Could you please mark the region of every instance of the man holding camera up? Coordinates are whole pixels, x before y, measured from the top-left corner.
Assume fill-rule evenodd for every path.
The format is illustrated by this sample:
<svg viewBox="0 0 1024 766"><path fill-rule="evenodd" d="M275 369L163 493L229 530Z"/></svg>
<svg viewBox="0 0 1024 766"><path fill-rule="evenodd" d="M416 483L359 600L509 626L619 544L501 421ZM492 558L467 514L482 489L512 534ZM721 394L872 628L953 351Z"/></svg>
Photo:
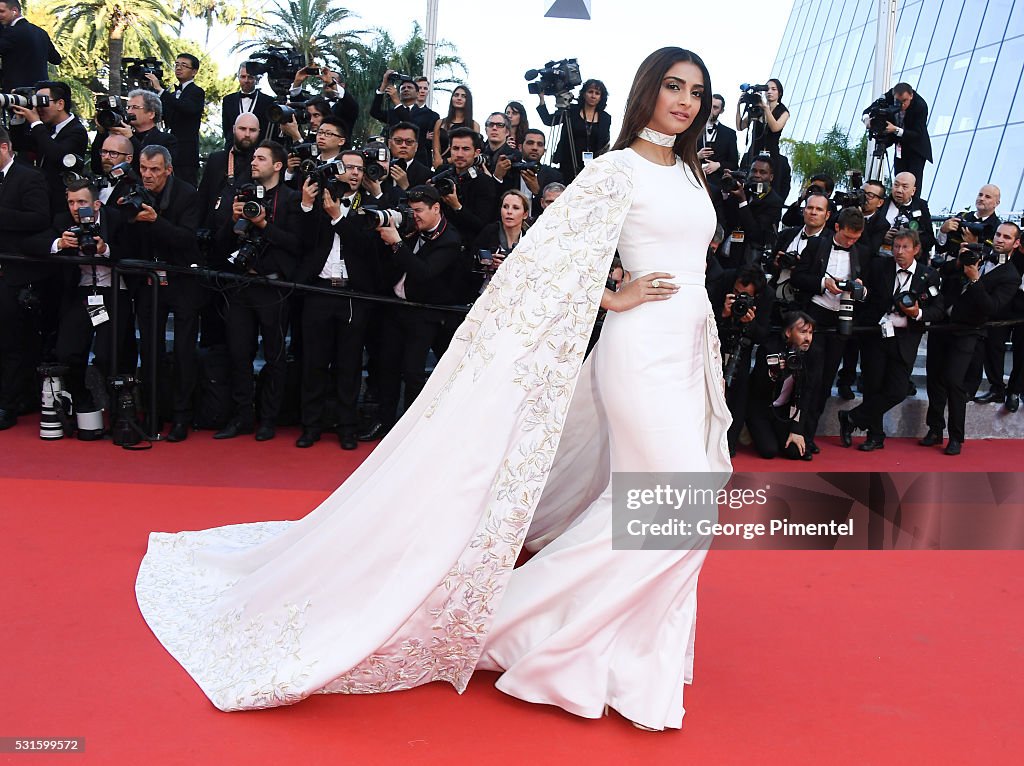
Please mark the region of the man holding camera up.
<svg viewBox="0 0 1024 766"><path fill-rule="evenodd" d="M807 196L802 213L804 226L783 229L778 235L774 257L768 271L768 281L774 294L773 319L777 324L785 312L804 308L807 299L798 293L791 281L793 270L801 262L809 262L814 259L821 239L830 237L833 233L825 228L829 212L829 199L823 195L815 193Z"/></svg>
<svg viewBox="0 0 1024 766"><path fill-rule="evenodd" d="M774 243L784 202L772 188L773 170L769 155L760 155L752 162L747 180L735 177L728 171L723 174L722 192L725 197L723 215L727 237L718 251L718 256L724 267L738 268L754 263L760 251Z"/></svg>
<svg viewBox="0 0 1024 766"><path fill-rule="evenodd" d="M883 207L887 200L884 184L877 180L869 180L864 182L861 189L864 199L861 209L865 219L865 229L861 239L862 248L869 258L877 256L883 241L890 228L890 222L886 217Z"/></svg>
<svg viewBox="0 0 1024 766"><path fill-rule="evenodd" d="M942 292L949 322L959 326L943 332L936 332L929 338L926 360L928 404L926 419L928 431L919 443L923 446L942 445L947 403L949 414L949 441L945 450L946 455L960 455L965 435L966 407L968 396L968 371L978 342L984 335L983 324L1010 305L1021 283L1021 275L1011 260L982 275L980 267L982 258L979 245L963 244L956 261L945 263L942 268Z"/></svg>
<svg viewBox="0 0 1024 766"><path fill-rule="evenodd" d="M178 82L172 91L164 88L154 73L146 72L146 78L161 101L164 120L170 132L177 139L177 147L173 155L176 176L193 185L197 183L199 162L199 134L205 103L205 92L194 80L200 66L200 60L192 54L182 53L177 56L174 65L174 75Z"/></svg>
<svg viewBox="0 0 1024 766"><path fill-rule="evenodd" d="M807 373L808 352L813 346L815 323L805 312L794 311L783 315L781 335L767 338L759 347L755 365L752 373L746 423L756 451L762 458L773 459L781 453L790 459L811 460L813 456L809 445L813 443L813 431L809 430L806 415L805 403L811 392L812 382Z"/></svg>
<svg viewBox="0 0 1024 766"><path fill-rule="evenodd" d="M314 123L313 116L309 106L313 105L322 118L330 114L339 119L343 125L346 135L350 135L359 115L359 104L333 71L325 66L312 65L299 70L296 74L289 93L289 98L294 101L305 101L307 113L310 117L311 129L316 130L319 126L319 121ZM303 90L303 85L310 76L318 76L323 86L321 94L310 98Z"/></svg>
<svg viewBox="0 0 1024 766"><path fill-rule="evenodd" d="M97 135L92 148L92 165L94 169L101 167L100 149L107 135L119 135L129 139L132 143L134 150L133 170L140 171L139 158L142 149L149 146L162 146L167 148L172 157L177 150L177 140L174 136L159 129L156 125L161 120L163 108L159 96L148 90L137 89L129 92L126 108L128 115L133 117L131 123L114 126L105 131L100 123L97 128Z"/></svg>
<svg viewBox="0 0 1024 766"><path fill-rule="evenodd" d="M445 216L458 230L467 246L471 244L487 224L496 221L498 217L497 193L499 187L479 162L483 145L480 135L470 128L457 128L450 133L450 172L439 187L436 174L431 181L438 190L445 209Z"/></svg>
<svg viewBox="0 0 1024 766"><path fill-rule="evenodd" d="M131 240L133 258L188 267L201 261L195 234L202 217L197 188L173 176L173 163L170 151L165 146L151 145L141 150L139 160L144 195L118 198L117 205L121 215L132 218L127 233ZM158 364L165 346L167 316L174 313L174 338L173 423L167 439L176 442L186 440L191 422L192 400L197 380L196 348L199 316L204 298L202 287L193 276L159 272L156 277L150 276L135 289L135 306L141 334L140 352L143 379L149 387L156 382L147 379L151 373L151 338L156 337ZM155 325L153 318L152 281L155 277L158 283Z"/></svg>
<svg viewBox="0 0 1024 766"><path fill-rule="evenodd" d="M535 163L534 167L525 167L519 170L519 189L531 199L531 216L534 220L543 212L542 199L543 190L550 184L563 182L562 174L556 169L541 162L546 150L546 141L544 133L538 129L532 128L527 130L521 147L524 163Z"/></svg>
<svg viewBox="0 0 1024 766"><path fill-rule="evenodd" d="M866 124L870 123L869 113L878 108L891 110L891 117L885 124L884 133L895 142L894 174L910 173L914 176L915 192L923 186L924 163L933 161L929 134L927 129L928 115L927 103L909 84L900 82L864 110ZM922 252L927 253L930 248L922 240Z"/></svg>
<svg viewBox="0 0 1024 766"><path fill-rule="evenodd" d="M273 279L291 279L302 253L300 196L280 182L288 155L281 145L272 141L262 141L254 152L251 167L252 186L236 188L229 216L217 232L218 248L231 253L228 259L242 273ZM284 289L254 282L238 284L228 292L227 337L231 368L231 386L235 412L229 424L214 435L214 439L226 439L253 432L255 426L253 368L260 335L263 341L265 368L260 404L261 423L255 437L259 442L271 439L276 435L276 419L282 403L286 378L285 338L287 323L287 293Z"/></svg>
<svg viewBox="0 0 1024 766"><path fill-rule="evenodd" d="M955 257L963 243L983 243L993 240L995 232L1001 221L995 212L1000 202L1001 194L999 187L992 184L985 184L978 192L975 204L976 209L961 215L952 217L943 222L936 238L939 252Z"/></svg>
<svg viewBox="0 0 1024 766"><path fill-rule="evenodd" d="M388 68L385 72L370 109L370 116L377 120L387 127L408 119L410 109L417 104L418 88L412 78ZM398 108L403 108L402 112L398 114Z"/></svg>
<svg viewBox="0 0 1024 766"><path fill-rule="evenodd" d="M105 380L114 374L111 363L114 341L128 333L131 314L123 297L115 329L109 313L113 291L110 266L90 265L75 266L74 288L62 308L56 348L57 361L68 367L67 386L72 396L78 422L78 439L88 441L102 438L102 416L85 382L90 350L94 349L96 365ZM115 261L126 255L121 240L123 218L116 209L104 207L99 200L98 191L90 181L83 179L70 182L67 187L65 209L54 218L51 252L58 255L99 257ZM125 361L122 356L124 371L134 373L134 359ZM123 280L117 288L124 291Z"/></svg>
<svg viewBox="0 0 1024 766"><path fill-rule="evenodd" d="M336 378L338 402L338 432L341 448L348 450L356 449L357 404L362 382L364 341L375 303L314 293L305 296L302 317L303 348L301 398L302 434L296 442L296 447L307 448L319 440L332 367ZM328 288L335 287L367 293L380 293L382 284L380 236L364 222L368 219L357 212L363 202L360 188L364 171L364 158L358 151L345 151L339 159L345 169L332 185L322 189L312 178L304 183L301 206L308 242L305 256L296 275L296 281Z"/></svg>
<svg viewBox="0 0 1024 766"><path fill-rule="evenodd" d="M883 236L880 248L883 255L891 254L891 246L896 232L903 228L909 228L918 232L921 242L921 258L928 259L936 245L936 241L931 224L931 215L926 201L916 197L917 189L912 172L901 172L895 175L890 196L883 205L881 210L890 227Z"/></svg>
<svg viewBox="0 0 1024 766"><path fill-rule="evenodd" d="M388 175L380 182L385 204L390 205L397 204L405 195L409 188L425 184L431 175L430 169L417 160L418 136L418 128L410 122L399 122L391 127L388 142L391 158Z"/></svg>
<svg viewBox="0 0 1024 766"><path fill-rule="evenodd" d="M843 447L851 447L854 430L867 430L867 440L858 447L862 451L871 451L884 448L883 416L906 398L914 363L926 323L943 320L945 314L938 273L919 259L921 247L918 232L903 228L893 239L893 258L871 258L865 273L868 295L857 316L857 325L880 327L881 333L860 336L863 371L863 402L852 410L839 412L840 440Z"/></svg>
<svg viewBox="0 0 1024 766"><path fill-rule="evenodd" d="M814 257L798 264L792 274L792 283L795 288L812 297L807 305L807 313L815 321L817 338L808 361L809 368L820 374L820 380L811 385L805 406L810 450L815 454L818 450L814 440L819 419L831 394L832 384L844 355L847 338L852 334L854 303L865 300L867 292L861 279L862 264L867 260L857 244L864 229L863 215L858 208L848 207L841 211L837 218L835 234L829 239L822 239L814 253Z"/></svg>
<svg viewBox="0 0 1024 766"><path fill-rule="evenodd" d="M65 189L63 173L77 168L64 166L65 157L71 155L75 165L80 165L80 158L84 158L88 147L88 136L84 126L73 113L70 87L64 82L43 81L36 84L36 94L49 100L49 105L30 108L15 106L11 111L25 120L28 127L36 165L46 178L49 189L51 213L55 214L66 209Z"/></svg>

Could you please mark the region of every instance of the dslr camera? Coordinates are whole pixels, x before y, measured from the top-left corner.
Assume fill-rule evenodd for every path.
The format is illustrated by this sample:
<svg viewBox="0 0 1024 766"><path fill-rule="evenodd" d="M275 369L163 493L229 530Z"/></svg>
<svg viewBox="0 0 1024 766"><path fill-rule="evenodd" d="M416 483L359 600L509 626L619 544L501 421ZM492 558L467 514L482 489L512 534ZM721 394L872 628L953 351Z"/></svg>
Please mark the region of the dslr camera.
<svg viewBox="0 0 1024 766"><path fill-rule="evenodd" d="M123 162L112 167L108 175L114 185L123 179L127 185L127 192L116 201L117 206L131 219L140 213L144 204L155 208L156 203L153 197L143 184L129 162Z"/></svg>
<svg viewBox="0 0 1024 766"><path fill-rule="evenodd" d="M24 124L24 119L12 113L12 108L16 106L33 109L50 104L50 97L43 95L37 95L34 87L21 87L12 89L11 93L0 93L0 110L6 112L4 121L11 125Z"/></svg>
<svg viewBox="0 0 1024 766"><path fill-rule="evenodd" d="M284 96L268 108L268 115L269 119L276 124L286 124L292 121L293 118L300 125L309 122L309 115L305 108L307 103L306 101L293 101Z"/></svg>
<svg viewBox="0 0 1024 766"><path fill-rule="evenodd" d="M766 355L765 359L771 373L773 372L784 369L796 372L804 369L803 359L804 353L798 349L794 349L783 353Z"/></svg>
<svg viewBox="0 0 1024 766"><path fill-rule="evenodd" d="M388 84L395 86L397 89L403 82L414 82L414 78L412 76L399 72L391 72L387 77Z"/></svg>
<svg viewBox="0 0 1024 766"><path fill-rule="evenodd" d="M127 111L124 101L121 97L114 95L102 95L96 97L95 112L96 123L108 131L112 128L126 126L135 121L136 115Z"/></svg>
<svg viewBox="0 0 1024 766"><path fill-rule="evenodd" d="M865 300L866 292L864 285L851 279L846 280L840 280L836 281L837 288L844 292L849 293L852 300L859 302Z"/></svg>
<svg viewBox="0 0 1024 766"><path fill-rule="evenodd" d="M378 182L385 178L389 172L391 157L389 148L385 139L380 136L371 136L359 151L364 161L364 174L370 181Z"/></svg>
<svg viewBox="0 0 1024 766"><path fill-rule="evenodd" d="M402 237L408 236L416 231L412 208L404 204L399 204L389 209L372 206L364 206L357 208L354 212L361 217L359 219L367 229L374 229L387 226L394 226Z"/></svg>
<svg viewBox="0 0 1024 766"><path fill-rule="evenodd" d="M999 264L999 257L987 243L970 243L962 245L958 255L958 261L961 266L973 266L985 261L995 264Z"/></svg>
<svg viewBox="0 0 1024 766"><path fill-rule="evenodd" d="M556 61L549 61L542 68L528 70L524 76L525 80L530 81L528 85L528 93L536 95L551 95L555 96L567 94L575 87L583 84L577 59L573 58Z"/></svg>
<svg viewBox="0 0 1024 766"><path fill-rule="evenodd" d="M249 271L265 248L266 242L260 230L251 221L265 211L263 200L266 192L263 186L248 182L238 187L234 199L243 203L242 216L234 225L233 232L239 239L239 249L229 256L227 261L243 271Z"/></svg>
<svg viewBox="0 0 1024 766"><path fill-rule="evenodd" d="M149 73L155 75L157 79L162 81L163 77L162 63L154 57L138 58L122 57L121 70L122 90L125 95L133 89L144 89L152 91L153 89L146 77Z"/></svg>
<svg viewBox="0 0 1024 766"><path fill-rule="evenodd" d="M314 163L312 170L308 172L308 178L318 185L321 191L329 191L335 198L340 199L348 187L343 188L339 176L343 175L345 171L343 164L337 161L331 161L318 165L312 160L308 161Z"/></svg>
<svg viewBox="0 0 1024 766"><path fill-rule="evenodd" d="M743 317L747 314L749 310L755 306L756 301L756 297L743 292L735 294L733 302L730 309L733 323L739 325Z"/></svg>
<svg viewBox="0 0 1024 766"><path fill-rule="evenodd" d="M263 201L265 194L265 189L262 185L258 185L254 183L247 183L239 186L235 195L235 200L243 203L242 212L243 219L250 221L256 218L266 210Z"/></svg>
<svg viewBox="0 0 1024 766"><path fill-rule="evenodd" d="M80 255L84 256L93 257L97 256L98 241L100 237L100 227L96 219L96 213L92 207L81 207L77 209L78 224L69 228L68 232L76 236Z"/></svg>
<svg viewBox="0 0 1024 766"><path fill-rule="evenodd" d="M291 145L288 151L289 155L298 157L300 159L299 170L302 174L309 176L316 170L317 166L316 158L319 154L319 150L316 144L312 142L304 142Z"/></svg>

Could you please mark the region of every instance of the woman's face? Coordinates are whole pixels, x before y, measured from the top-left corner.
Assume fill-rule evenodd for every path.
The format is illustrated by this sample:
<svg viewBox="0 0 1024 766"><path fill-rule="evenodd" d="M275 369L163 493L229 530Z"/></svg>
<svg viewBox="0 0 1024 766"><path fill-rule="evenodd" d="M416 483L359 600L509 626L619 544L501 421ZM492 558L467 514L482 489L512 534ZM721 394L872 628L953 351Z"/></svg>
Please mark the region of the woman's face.
<svg viewBox="0 0 1024 766"><path fill-rule="evenodd" d="M526 212L522 200L516 195L510 194L503 199L501 209L501 217L503 225L509 229L516 229L521 227L526 217Z"/></svg>
<svg viewBox="0 0 1024 766"><path fill-rule="evenodd" d="M505 111L506 116L509 118L512 127L515 128L519 126L521 117L519 113L515 109L511 107L507 107Z"/></svg>
<svg viewBox="0 0 1024 766"><path fill-rule="evenodd" d="M648 126L659 132L671 135L677 135L689 128L701 107L705 84L700 68L691 62L676 62L663 76L656 105Z"/></svg>
<svg viewBox="0 0 1024 766"><path fill-rule="evenodd" d="M766 94L768 102L774 103L779 100L779 94L777 84L773 81L769 81L767 84L767 89Z"/></svg>
<svg viewBox="0 0 1024 766"><path fill-rule="evenodd" d="M592 85L585 90L584 98L586 105L595 109L601 100L603 94L601 90L598 86Z"/></svg>
<svg viewBox="0 0 1024 766"><path fill-rule="evenodd" d="M462 89L458 88L453 91L451 99L452 106L458 109L465 108L466 102L466 92Z"/></svg>

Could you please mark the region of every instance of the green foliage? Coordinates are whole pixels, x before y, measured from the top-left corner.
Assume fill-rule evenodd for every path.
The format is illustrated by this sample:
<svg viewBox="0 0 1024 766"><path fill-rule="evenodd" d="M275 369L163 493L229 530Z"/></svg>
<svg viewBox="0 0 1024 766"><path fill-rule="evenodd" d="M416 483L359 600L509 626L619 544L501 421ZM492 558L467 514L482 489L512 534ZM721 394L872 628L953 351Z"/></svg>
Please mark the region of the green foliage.
<svg viewBox="0 0 1024 766"><path fill-rule="evenodd" d="M818 173L824 173L836 180L837 188L847 188L846 170L863 170L866 164L867 148L867 134L863 134L857 144L851 145L848 133L835 125L819 142L805 142L782 139L782 143L788 145L788 154L795 181L799 179L800 183Z"/></svg>
<svg viewBox="0 0 1024 766"><path fill-rule="evenodd" d="M253 36L235 45L234 50L256 50L271 46L284 46L302 53L308 63L319 61L338 71L344 71L354 57L361 55L363 48L361 36L367 33L362 30L339 30L335 28L348 22L356 16L346 8L331 6L331 0L276 0L276 4L262 16L242 18L241 33Z"/></svg>

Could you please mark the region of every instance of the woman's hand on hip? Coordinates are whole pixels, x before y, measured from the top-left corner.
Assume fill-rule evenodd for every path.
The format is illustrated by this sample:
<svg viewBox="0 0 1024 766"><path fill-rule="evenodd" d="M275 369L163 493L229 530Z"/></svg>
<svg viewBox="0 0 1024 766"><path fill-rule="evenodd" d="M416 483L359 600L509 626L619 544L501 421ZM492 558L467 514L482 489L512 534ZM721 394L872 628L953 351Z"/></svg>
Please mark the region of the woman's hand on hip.
<svg viewBox="0 0 1024 766"><path fill-rule="evenodd" d="M666 300L678 292L679 286L668 281L675 276L665 272L654 272L635 279L626 279L620 289L616 292L607 291L603 307L609 310L619 312L628 310L647 302Z"/></svg>

